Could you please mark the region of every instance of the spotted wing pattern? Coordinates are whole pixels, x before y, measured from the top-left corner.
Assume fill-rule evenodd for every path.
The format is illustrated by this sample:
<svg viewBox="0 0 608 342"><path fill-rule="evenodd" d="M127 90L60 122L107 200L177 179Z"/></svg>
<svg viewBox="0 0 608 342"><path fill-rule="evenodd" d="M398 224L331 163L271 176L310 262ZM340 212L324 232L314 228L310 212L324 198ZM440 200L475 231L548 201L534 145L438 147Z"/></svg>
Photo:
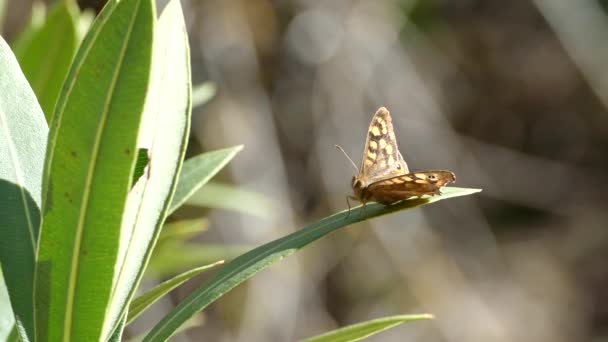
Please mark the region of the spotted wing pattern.
<svg viewBox="0 0 608 342"><path fill-rule="evenodd" d="M358 177L363 184L370 184L388 178L407 174L409 171L407 165L399 151L393 129L392 120L389 111L384 107L380 107L373 117L369 127L359 174Z"/></svg>
<svg viewBox="0 0 608 342"><path fill-rule="evenodd" d="M352 184L354 195L350 198L358 200L364 204L371 200L384 204L389 204L412 197L419 197L425 195L434 195L439 194L443 186L455 181L455 176L452 172L443 170L410 172L407 165L398 149L389 111L385 107L380 107L373 117L369 127L359 174L353 177Z"/></svg>

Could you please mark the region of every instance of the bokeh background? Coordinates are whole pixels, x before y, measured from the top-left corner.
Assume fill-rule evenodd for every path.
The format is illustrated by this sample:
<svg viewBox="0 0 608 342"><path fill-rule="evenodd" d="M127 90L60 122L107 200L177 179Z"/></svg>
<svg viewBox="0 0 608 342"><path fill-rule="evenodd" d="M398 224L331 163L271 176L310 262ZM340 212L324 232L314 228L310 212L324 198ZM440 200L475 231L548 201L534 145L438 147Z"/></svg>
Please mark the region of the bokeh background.
<svg viewBox="0 0 608 342"><path fill-rule="evenodd" d="M334 0L182 0L190 37L194 84L212 82L216 93L211 101L194 109L189 155L242 143L246 147L218 178L215 189L226 187L240 195L201 207L188 207L173 219L207 217L208 230L194 239L216 249L216 255L229 255L275 239L344 208L354 168L333 146L339 143L357 163L360 159L368 123L379 105L390 109L400 149L412 170L449 169L457 174L457 186L484 189L479 195L449 200L344 228L252 278L202 313L199 325L172 339L176 341L292 341L363 320L404 313L433 313L437 319L406 324L373 337L371 341L608 341L608 16L605 2L586 0L460 0ZM133 327L132 336L148 328L206 278L202 275L176 291ZM31 1L9 1L3 36L15 37L27 20ZM82 7L99 9L105 1L80 1Z"/></svg>

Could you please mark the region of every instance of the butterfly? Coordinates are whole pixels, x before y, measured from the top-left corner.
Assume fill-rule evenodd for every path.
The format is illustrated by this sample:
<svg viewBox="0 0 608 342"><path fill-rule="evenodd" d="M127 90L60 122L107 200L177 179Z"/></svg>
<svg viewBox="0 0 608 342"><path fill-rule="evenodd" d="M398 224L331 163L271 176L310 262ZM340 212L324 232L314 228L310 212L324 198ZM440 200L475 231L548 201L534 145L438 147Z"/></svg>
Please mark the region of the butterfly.
<svg viewBox="0 0 608 342"><path fill-rule="evenodd" d="M390 114L386 107L381 107L375 112L369 127L360 169L359 169L342 148L336 145L338 149L342 151L351 162L357 171L357 175L353 176L351 184L354 194L346 199L350 209L349 199L357 200L365 206L366 202L373 201L386 205L392 204L405 199L427 195L433 196L441 193L441 188L455 181L455 175L451 171L437 170L410 172L407 165L398 148Z"/></svg>

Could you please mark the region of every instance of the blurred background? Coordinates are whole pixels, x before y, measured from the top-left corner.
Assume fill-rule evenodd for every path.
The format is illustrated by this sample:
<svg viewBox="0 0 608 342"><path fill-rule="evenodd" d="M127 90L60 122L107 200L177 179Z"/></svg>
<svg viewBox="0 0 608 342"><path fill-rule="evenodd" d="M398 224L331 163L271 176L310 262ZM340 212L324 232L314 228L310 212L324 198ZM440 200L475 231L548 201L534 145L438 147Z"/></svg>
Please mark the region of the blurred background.
<svg viewBox="0 0 608 342"><path fill-rule="evenodd" d="M172 339L178 341L293 341L353 323L389 315L429 312L437 319L406 324L377 335L370 341L608 341L608 43L607 2L586 0L483 0L347 0L325 1L301 0L182 0L190 37L194 83L216 93L210 101L194 109L189 155L244 143L245 148L207 190L203 188L199 203L177 213L173 220L205 217L206 231L192 238L202 250L196 262L229 257L289 233L345 208L354 169L333 145L340 144L358 164L371 117L380 105L390 109L399 146L411 170L448 169L457 174L457 187L483 188L481 194L448 200L344 228L247 281L203 312L192 329ZM132 337L147 329L208 276L204 275L182 287L131 328ZM9 1L2 33L10 42L27 22L32 1ZM80 1L81 8L100 9L104 0ZM186 248L168 250L177 259L185 259ZM166 1L158 1L159 13ZM150 275L147 286L156 283Z"/></svg>

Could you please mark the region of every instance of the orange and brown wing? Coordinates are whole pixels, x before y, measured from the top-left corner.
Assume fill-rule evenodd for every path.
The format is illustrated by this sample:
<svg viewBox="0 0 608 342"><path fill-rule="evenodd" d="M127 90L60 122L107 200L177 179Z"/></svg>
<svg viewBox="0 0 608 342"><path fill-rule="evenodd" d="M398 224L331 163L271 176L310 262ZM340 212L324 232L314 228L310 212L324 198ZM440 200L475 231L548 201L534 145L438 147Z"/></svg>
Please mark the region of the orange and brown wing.
<svg viewBox="0 0 608 342"><path fill-rule="evenodd" d="M406 174L409 172L406 164L398 148L396 138L393 129L392 120L389 112L384 106L377 110L373 117L369 127L360 168L360 176L367 185L382 179Z"/></svg>
<svg viewBox="0 0 608 342"><path fill-rule="evenodd" d="M435 195L440 194L440 189L450 183L455 181L455 174L449 171L437 170L439 171L427 171L415 172L379 181L369 185L366 191L370 199L383 204L389 204L412 197L419 197L425 195Z"/></svg>

